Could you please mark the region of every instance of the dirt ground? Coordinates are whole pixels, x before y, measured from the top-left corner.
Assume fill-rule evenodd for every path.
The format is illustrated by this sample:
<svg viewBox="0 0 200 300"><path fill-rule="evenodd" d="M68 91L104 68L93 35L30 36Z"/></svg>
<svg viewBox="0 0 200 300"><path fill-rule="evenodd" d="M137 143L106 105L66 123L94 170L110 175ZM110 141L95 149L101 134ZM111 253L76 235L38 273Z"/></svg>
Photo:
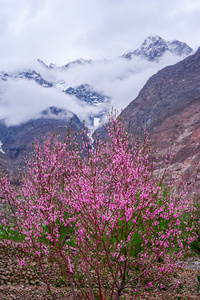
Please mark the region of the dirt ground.
<svg viewBox="0 0 200 300"><path fill-rule="evenodd" d="M151 299L166 300L185 300L200 299L200 283L198 280L198 276L200 276L200 262L198 259L196 263L188 263L187 268L178 268L173 275L163 281L163 288L158 290L154 289L151 289L144 291L136 298L139 300L146 299L153 300ZM46 300L51 299L46 287L43 283L38 286L24 285L12 284L14 285L0 285L0 300L9 300L13 299L18 300ZM70 288L63 287L57 288L52 285L52 289L55 299L62 299L73 300L72 294ZM127 292L122 299L131 299Z"/></svg>

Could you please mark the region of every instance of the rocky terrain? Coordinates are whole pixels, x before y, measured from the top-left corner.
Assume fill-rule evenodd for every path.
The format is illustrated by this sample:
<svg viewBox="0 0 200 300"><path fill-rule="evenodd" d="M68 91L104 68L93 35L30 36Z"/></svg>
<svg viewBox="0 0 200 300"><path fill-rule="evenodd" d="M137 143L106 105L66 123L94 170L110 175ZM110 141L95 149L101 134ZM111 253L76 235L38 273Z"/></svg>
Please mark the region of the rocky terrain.
<svg viewBox="0 0 200 300"><path fill-rule="evenodd" d="M184 174L190 180L194 179L196 170L200 168L200 90L200 47L197 52L178 63L172 66L169 66L160 71L149 79L141 91L136 99L134 99L122 113L121 116L126 119L127 124L127 128L130 132L142 134L147 124L149 130L152 135L152 139L156 141L158 147L163 155L167 150L171 146L176 156L171 167L172 175L179 171L180 174Z"/></svg>
<svg viewBox="0 0 200 300"><path fill-rule="evenodd" d="M42 300L52 299L48 293L40 269L35 262L31 262L30 265L26 265L20 266L18 262L18 258L20 259L24 258L20 250L20 242L14 242L10 245L5 245L3 240L0 239L0 299L12 300L16 299L17 300L38 299ZM174 274L163 280L163 289L153 289L144 291L138 299L176 299L199 299L200 291L199 283L197 277L200 273L200 260L195 258L191 257L185 267L185 268L178 267ZM70 287L62 281L62 276L52 272L49 278L51 285L51 289L56 299L64 299L71 300L73 299ZM129 299L130 295L126 291L124 294L125 299Z"/></svg>

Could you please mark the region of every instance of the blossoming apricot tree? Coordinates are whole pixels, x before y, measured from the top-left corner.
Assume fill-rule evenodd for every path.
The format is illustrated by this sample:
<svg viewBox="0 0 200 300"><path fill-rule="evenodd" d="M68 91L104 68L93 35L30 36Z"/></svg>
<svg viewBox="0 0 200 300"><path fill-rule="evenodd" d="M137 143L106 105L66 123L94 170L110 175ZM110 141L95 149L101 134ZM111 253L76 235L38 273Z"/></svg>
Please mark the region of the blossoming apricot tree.
<svg viewBox="0 0 200 300"><path fill-rule="evenodd" d="M59 270L59 274L71 288L75 300L81 292L83 299L119 299L128 288L132 300L142 288L158 285L162 277L172 270L176 261L189 246L195 237L193 223L195 212L191 203L192 199L186 199L187 190L183 189L181 193L174 195L172 185L164 183L164 175L154 175L154 162L152 158L155 154L148 133L141 144L138 140L130 147L130 135L124 131L124 123L111 114L106 128L107 132L107 140L103 141L97 138L94 145L88 137L88 132L85 127L80 134L76 136L73 142L69 132L64 141L59 140L58 136L49 134L43 140L43 145L36 141L31 156L26 162L26 168L20 176L21 185L16 188L12 185L7 175L0 178L0 195L9 206L13 219L13 230L17 230L22 239L23 250L30 254L26 261L34 259L40 267L53 300L54 296L49 285L49 274L52 268ZM7 223L5 218L2 222L6 229Z"/></svg>

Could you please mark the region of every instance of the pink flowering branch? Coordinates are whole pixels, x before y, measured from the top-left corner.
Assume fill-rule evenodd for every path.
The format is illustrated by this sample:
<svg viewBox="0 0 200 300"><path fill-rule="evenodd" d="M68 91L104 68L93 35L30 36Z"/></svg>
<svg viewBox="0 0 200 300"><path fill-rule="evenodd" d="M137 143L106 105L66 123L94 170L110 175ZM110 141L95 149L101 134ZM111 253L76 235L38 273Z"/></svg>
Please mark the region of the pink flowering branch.
<svg viewBox="0 0 200 300"><path fill-rule="evenodd" d="M141 289L159 284L163 276L172 271L183 252L189 250L189 245L195 238L194 220L196 216L193 200L188 194L188 190L185 186L179 194L173 194L173 186L171 182L165 183L165 175L169 161L173 156L170 150L166 158L166 165L163 173L159 176L154 173L156 152L152 145L149 135L146 131L143 143L137 139L134 143L128 133L124 131L124 123L111 114L106 128L107 136L105 142L97 138L94 145L88 137L89 133L85 126L73 141L70 132L63 142L58 136L50 134L43 138L43 145L36 140L30 158L26 158L26 167L20 175L21 183L19 187L14 187L10 184L8 176L0 176L1 196L9 206L13 219L13 228L17 229L22 239L23 250L37 262L45 276L45 281L49 290L50 267L53 267L64 276L71 287L74 299L78 298L77 289L84 299L119 299L125 289L129 286L134 298ZM44 257L48 266L44 267Z"/></svg>

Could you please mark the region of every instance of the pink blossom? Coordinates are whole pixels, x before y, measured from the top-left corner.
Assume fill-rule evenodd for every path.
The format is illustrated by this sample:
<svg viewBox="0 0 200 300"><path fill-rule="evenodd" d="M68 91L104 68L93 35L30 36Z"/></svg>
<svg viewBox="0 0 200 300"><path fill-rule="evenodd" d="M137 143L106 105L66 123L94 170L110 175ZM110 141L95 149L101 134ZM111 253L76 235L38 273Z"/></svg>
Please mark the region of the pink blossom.
<svg viewBox="0 0 200 300"><path fill-rule="evenodd" d="M73 137L68 133L62 142L55 134L47 134L42 143L36 140L30 157L26 159L26 167L20 174L21 185L14 187L8 175L0 175L0 198L11 208L16 208L11 213L15 222L12 226L23 238L21 250L27 252L30 263L34 260L40 268L48 288L48 277L51 267L56 268L71 283L72 293L76 293L76 289L80 289L85 299L91 298L94 287L98 286L102 300L109 291L104 288L109 277L110 294L108 299L119 299L113 292L119 290L120 285L126 288L127 274L131 275L131 279L136 288L135 293L153 277L157 283L164 276L175 268L174 264L195 238L195 229L193 221L196 217L196 211L187 193L186 187L177 195L173 194L173 186L172 181L166 184L164 175L167 169L167 163L163 175L155 175L153 160L157 152L151 143L149 134L145 131L144 141L131 141L131 137L124 129L124 122L111 113L106 127L107 137L104 142L97 137L94 145L88 137L88 130L84 126L80 133ZM2 225L7 228L9 224L4 216L0 216ZM185 214L190 216L185 222L183 227L179 225ZM170 149L165 159L169 161L173 156ZM165 265L156 263L158 258L163 258ZM174 250L172 257L167 254L179 244L179 248ZM90 291L84 288L88 286L92 287ZM152 281L147 286L153 287ZM8 239L7 244L13 244ZM46 260L44 265L42 259Z"/></svg>

